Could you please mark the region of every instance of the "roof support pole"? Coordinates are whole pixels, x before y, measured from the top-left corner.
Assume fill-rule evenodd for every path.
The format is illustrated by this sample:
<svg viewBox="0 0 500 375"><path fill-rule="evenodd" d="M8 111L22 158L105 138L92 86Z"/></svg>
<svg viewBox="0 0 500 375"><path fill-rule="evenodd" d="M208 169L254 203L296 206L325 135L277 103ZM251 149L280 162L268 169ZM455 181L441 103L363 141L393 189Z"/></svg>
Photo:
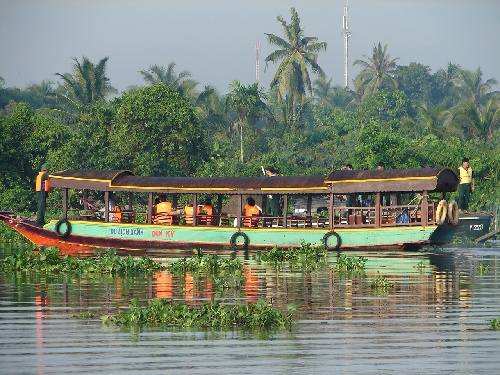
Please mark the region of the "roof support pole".
<svg viewBox="0 0 500 375"><path fill-rule="evenodd" d="M284 194L283 197L283 227L285 228L287 227L288 213L288 194Z"/></svg>
<svg viewBox="0 0 500 375"><path fill-rule="evenodd" d="M109 191L105 191L104 194L104 202L105 206L104 211L104 218L105 222L109 222Z"/></svg>
<svg viewBox="0 0 500 375"><path fill-rule="evenodd" d="M148 224L152 224L153 214L153 193L149 192L151 193L148 193L147 210L147 222Z"/></svg>
<svg viewBox="0 0 500 375"><path fill-rule="evenodd" d="M308 217L312 216L312 196L311 194L307 194L307 204L306 208L307 214Z"/></svg>
<svg viewBox="0 0 500 375"><path fill-rule="evenodd" d="M239 205L238 203L237 218L237 227L240 228L241 228L242 222L242 214L243 198L242 194L238 194L238 199Z"/></svg>
<svg viewBox="0 0 500 375"><path fill-rule="evenodd" d="M428 219L429 215L428 208L428 194L426 190L424 190L422 194L421 209L421 225L423 226L427 226L428 224Z"/></svg>
<svg viewBox="0 0 500 375"><path fill-rule="evenodd" d="M192 202L193 206L193 220L192 225L195 226L197 225L197 210L198 206L197 199L197 194L193 194L193 198Z"/></svg>
<svg viewBox="0 0 500 375"><path fill-rule="evenodd" d="M381 225L381 193L379 192L377 192L375 196L375 223L376 227L380 227Z"/></svg>
<svg viewBox="0 0 500 375"><path fill-rule="evenodd" d="M62 201L63 215L63 219L67 219L68 215L68 188L63 188L62 191Z"/></svg>
<svg viewBox="0 0 500 375"><path fill-rule="evenodd" d="M329 226L332 231L334 228L334 198L333 187L330 187L329 202Z"/></svg>

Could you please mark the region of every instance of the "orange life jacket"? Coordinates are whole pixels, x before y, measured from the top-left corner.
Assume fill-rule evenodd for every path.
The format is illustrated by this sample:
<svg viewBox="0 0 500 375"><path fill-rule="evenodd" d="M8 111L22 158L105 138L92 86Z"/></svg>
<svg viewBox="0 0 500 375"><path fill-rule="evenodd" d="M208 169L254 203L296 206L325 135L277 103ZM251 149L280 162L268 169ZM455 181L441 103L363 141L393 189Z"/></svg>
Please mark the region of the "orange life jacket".
<svg viewBox="0 0 500 375"><path fill-rule="evenodd" d="M192 206L185 206L184 208L184 212L186 224L193 224L193 213L194 211Z"/></svg>
<svg viewBox="0 0 500 375"><path fill-rule="evenodd" d="M244 226L249 227L253 227L258 225L258 215L259 217L261 212L260 212L259 208L255 205L252 206L248 204L245 204L243 211L244 218L243 222Z"/></svg>
<svg viewBox="0 0 500 375"><path fill-rule="evenodd" d="M171 214L172 212L172 203L167 201L163 202L158 203L155 207L155 210L156 214L161 213Z"/></svg>

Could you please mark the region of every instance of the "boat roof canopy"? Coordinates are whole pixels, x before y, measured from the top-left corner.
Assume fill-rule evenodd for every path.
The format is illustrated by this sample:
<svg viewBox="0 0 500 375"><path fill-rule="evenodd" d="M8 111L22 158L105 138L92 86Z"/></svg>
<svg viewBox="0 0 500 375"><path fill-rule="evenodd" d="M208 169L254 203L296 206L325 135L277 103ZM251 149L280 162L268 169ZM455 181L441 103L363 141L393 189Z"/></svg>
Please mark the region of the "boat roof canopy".
<svg viewBox="0 0 500 375"><path fill-rule="evenodd" d="M459 182L458 177L454 171L448 168L420 168L416 169L400 169L378 170L349 170L335 171L330 174L325 182L332 185L334 192L339 193L372 192L411 192L427 190L427 191L450 192L456 190Z"/></svg>
<svg viewBox="0 0 500 375"><path fill-rule="evenodd" d="M255 194L284 193L293 194L316 193L328 193L328 188L322 176L302 176L292 177L286 176L264 177L195 178L191 177L152 177L134 176L130 171L84 171L68 170L50 175L51 186L62 188L89 189L115 191L155 192L174 193L214 193L231 194L242 193Z"/></svg>
<svg viewBox="0 0 500 375"><path fill-rule="evenodd" d="M150 177L136 176L128 170L116 170L104 171L88 170L84 171L74 170L67 170L50 175L51 187L58 188L87 189L106 191L119 191L181 193L260 194L279 193L294 194L317 193L328 194L330 185L337 194L352 193L420 191L424 190L446 192L455 191L459 182L456 174L451 169L441 168L424 168L422 169L372 171L367 170L333 171L326 180L321 176L295 176L204 178L182 177Z"/></svg>

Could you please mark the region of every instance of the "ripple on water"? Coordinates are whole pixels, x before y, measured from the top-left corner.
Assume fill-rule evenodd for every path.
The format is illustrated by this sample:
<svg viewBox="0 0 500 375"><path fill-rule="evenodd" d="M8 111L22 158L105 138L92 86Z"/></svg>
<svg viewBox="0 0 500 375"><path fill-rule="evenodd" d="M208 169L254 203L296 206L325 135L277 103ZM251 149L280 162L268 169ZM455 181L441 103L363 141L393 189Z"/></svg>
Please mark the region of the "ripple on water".
<svg viewBox="0 0 500 375"><path fill-rule="evenodd" d="M500 315L499 249L456 249L448 252L428 253L354 253L367 257L367 278L340 278L328 268L307 274L274 269L250 261L245 263L245 280L242 290L218 293L208 280L198 280L190 276L176 277L164 272L151 277L91 279L60 277L40 279L21 278L6 274L0 276L0 373L33 373L42 374L79 373L128 373L153 374L174 372L182 374L211 373L301 373L384 373L496 373L500 367L500 333L489 329L488 321ZM169 332L146 330L139 335L113 328L103 327L98 319L84 321L73 318L73 314L90 309L111 312L126 305L134 297L144 300L156 297L169 298L195 303L201 300L254 301L263 298L282 308L294 303L297 307L299 320L291 333L281 333L265 339L243 333ZM368 281L382 274L394 285L382 293L374 293ZM478 273L478 264L488 266L483 274Z"/></svg>

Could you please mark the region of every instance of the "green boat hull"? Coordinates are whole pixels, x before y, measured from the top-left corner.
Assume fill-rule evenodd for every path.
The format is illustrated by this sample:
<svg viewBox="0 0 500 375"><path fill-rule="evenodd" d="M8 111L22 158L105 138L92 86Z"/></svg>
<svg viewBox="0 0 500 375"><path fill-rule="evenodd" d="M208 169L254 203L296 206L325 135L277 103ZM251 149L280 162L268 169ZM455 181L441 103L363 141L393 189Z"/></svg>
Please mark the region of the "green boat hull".
<svg viewBox="0 0 500 375"><path fill-rule="evenodd" d="M193 247L212 246L229 247L232 235L238 232L238 228L199 226L171 226L136 224L110 223L82 221L71 221L71 232L65 241L86 244L96 243L99 247L142 248L182 247ZM355 228L336 228L335 232L340 236L342 249L355 248L369 248L402 247L409 245L419 245L427 243L437 226L409 226L407 227ZM302 242L321 245L324 237L331 230L327 229L305 228L241 228L240 231L247 235L250 248L287 247L298 247ZM54 220L44 226L45 230L55 233L56 221Z"/></svg>

